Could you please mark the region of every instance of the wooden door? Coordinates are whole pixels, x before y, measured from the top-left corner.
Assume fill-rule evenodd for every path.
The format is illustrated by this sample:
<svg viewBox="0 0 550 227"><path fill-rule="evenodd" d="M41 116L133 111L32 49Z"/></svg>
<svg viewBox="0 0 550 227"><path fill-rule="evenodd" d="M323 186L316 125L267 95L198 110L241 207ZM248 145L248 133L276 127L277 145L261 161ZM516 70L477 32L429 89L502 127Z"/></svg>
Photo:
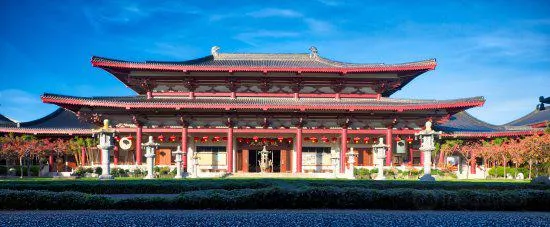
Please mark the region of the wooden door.
<svg viewBox="0 0 550 227"><path fill-rule="evenodd" d="M158 165L171 165L172 161L170 160L172 159L171 150L169 149L157 149L155 152L155 164Z"/></svg>
<svg viewBox="0 0 550 227"><path fill-rule="evenodd" d="M357 149L358 154L357 159L358 166L373 166L373 157L371 149L367 148L359 148L361 149Z"/></svg>
<svg viewBox="0 0 550 227"><path fill-rule="evenodd" d="M288 162L287 157L289 152L286 150L281 150L281 173L285 173L287 172L289 168L288 167Z"/></svg>
<svg viewBox="0 0 550 227"><path fill-rule="evenodd" d="M236 153L236 170L237 172L241 172L243 171L242 167L243 169L242 153L243 155L242 150L237 150Z"/></svg>
<svg viewBox="0 0 550 227"><path fill-rule="evenodd" d="M249 150L242 150L242 171L245 172L249 172Z"/></svg>

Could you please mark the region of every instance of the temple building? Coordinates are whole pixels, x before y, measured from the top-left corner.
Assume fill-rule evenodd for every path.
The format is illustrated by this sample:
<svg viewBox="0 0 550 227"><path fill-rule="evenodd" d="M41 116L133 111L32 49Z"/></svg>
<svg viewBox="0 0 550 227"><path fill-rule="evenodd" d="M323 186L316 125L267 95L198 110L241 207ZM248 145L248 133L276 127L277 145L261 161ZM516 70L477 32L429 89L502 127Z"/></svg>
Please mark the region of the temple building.
<svg viewBox="0 0 550 227"><path fill-rule="evenodd" d="M391 95L425 72L436 69L435 59L397 64L360 64L335 61L320 56L316 48L312 46L309 53L284 54L222 53L219 47L213 47L210 55L202 58L176 62L150 61L138 62L97 57L92 57L91 64L109 73L138 94L130 97L79 97L55 94L43 94L41 100L61 107L46 117L29 122L17 123L4 116L0 116L0 133L34 134L41 137L60 137L91 136L106 118L118 133L116 138L119 143L110 157L115 166L140 166L144 164L144 152L141 145L151 135L160 146L156 151L155 164L173 166L175 162L171 153L180 145L187 152L183 159L184 169L189 169L189 163L196 163L200 173L207 177L218 174L259 172L259 151L265 148L270 151L271 173L321 173L344 172L346 155L351 150L358 154L356 162L357 166L373 166L372 146L380 137L389 147L385 161L385 166L420 165L422 158L418 141L414 140L414 133L420 131L426 121L433 121L436 130L443 130L443 138L482 138L530 135L540 130L550 118L550 110L538 110L522 118L502 126L492 125L477 119L465 112L469 108L482 106L485 101L483 96L449 100L391 99ZM99 163L100 155L83 154L86 166Z"/></svg>

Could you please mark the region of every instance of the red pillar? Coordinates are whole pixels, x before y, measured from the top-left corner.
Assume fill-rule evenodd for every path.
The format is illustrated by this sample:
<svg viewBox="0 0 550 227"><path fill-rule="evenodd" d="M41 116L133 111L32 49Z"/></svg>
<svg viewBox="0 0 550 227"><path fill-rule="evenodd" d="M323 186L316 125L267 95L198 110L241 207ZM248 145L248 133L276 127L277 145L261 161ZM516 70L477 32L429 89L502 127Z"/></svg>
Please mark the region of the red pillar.
<svg viewBox="0 0 550 227"><path fill-rule="evenodd" d="M409 147L409 161L411 166L413 166L413 152L412 147ZM411 146L411 144L408 145Z"/></svg>
<svg viewBox="0 0 550 227"><path fill-rule="evenodd" d="M87 148L83 147L81 149L81 166L87 165L86 164L87 159L86 154L86 149Z"/></svg>
<svg viewBox="0 0 550 227"><path fill-rule="evenodd" d="M227 137L227 142L226 151L227 159L226 157L227 163L227 171L228 173L232 173L233 171L233 128L231 127L228 128Z"/></svg>
<svg viewBox="0 0 550 227"><path fill-rule="evenodd" d="M49 165L49 171L52 172L54 171L54 158L53 153L54 152L50 153L49 160L48 159Z"/></svg>
<svg viewBox="0 0 550 227"><path fill-rule="evenodd" d="M182 159L182 167L184 173L187 169L187 155L188 149L187 145L188 129L187 127L183 127L182 132L181 148L184 153L183 152Z"/></svg>
<svg viewBox="0 0 550 227"><path fill-rule="evenodd" d="M340 162L340 173L344 173L345 172L346 160L346 154L348 150L347 143L347 137L348 129L346 128L342 128L341 133L341 143Z"/></svg>
<svg viewBox="0 0 550 227"><path fill-rule="evenodd" d="M119 147L115 145L113 151L114 156L113 161L115 166L118 165L119 157Z"/></svg>
<svg viewBox="0 0 550 227"><path fill-rule="evenodd" d="M303 142L302 133L302 128L297 128L296 137L296 172L298 173L302 173L302 140Z"/></svg>
<svg viewBox="0 0 550 227"><path fill-rule="evenodd" d="M135 152L136 160L136 165L141 165L142 163L142 149L141 145L142 143L142 126L140 125L138 125L136 134L136 148Z"/></svg>
<svg viewBox="0 0 550 227"><path fill-rule="evenodd" d="M388 146L388 149L386 153L386 166L390 166L392 163L393 149L392 132L392 128L388 128L386 131L386 142Z"/></svg>

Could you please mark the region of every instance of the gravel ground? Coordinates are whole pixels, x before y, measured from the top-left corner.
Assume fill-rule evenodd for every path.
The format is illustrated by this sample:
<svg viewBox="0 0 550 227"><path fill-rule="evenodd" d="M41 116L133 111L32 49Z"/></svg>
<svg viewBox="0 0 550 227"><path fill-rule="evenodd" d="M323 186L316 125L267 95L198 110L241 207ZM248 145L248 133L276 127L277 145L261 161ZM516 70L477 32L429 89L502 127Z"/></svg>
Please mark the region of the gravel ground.
<svg viewBox="0 0 550 227"><path fill-rule="evenodd" d="M99 196L107 197L116 199L120 199L139 198L151 198L155 197L160 198L173 198L178 196L180 194L100 194Z"/></svg>
<svg viewBox="0 0 550 227"><path fill-rule="evenodd" d="M0 211L0 226L408 226L494 226L550 226L550 213L534 212L471 212L449 211L374 211L352 210L252 210L228 211L222 210L190 211L166 211L162 210L146 211L86 211Z"/></svg>

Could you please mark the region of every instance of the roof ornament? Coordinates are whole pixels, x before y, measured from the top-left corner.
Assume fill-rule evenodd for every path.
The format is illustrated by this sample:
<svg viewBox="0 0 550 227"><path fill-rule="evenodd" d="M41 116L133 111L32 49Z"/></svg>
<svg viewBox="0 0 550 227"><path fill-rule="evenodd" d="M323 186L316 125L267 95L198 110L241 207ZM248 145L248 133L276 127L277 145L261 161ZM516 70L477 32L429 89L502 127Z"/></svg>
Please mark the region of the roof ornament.
<svg viewBox="0 0 550 227"><path fill-rule="evenodd" d="M546 109L544 105L545 104L550 104L550 97L546 97L546 99L544 96L540 96L539 99L540 104L537 105L537 110L541 111Z"/></svg>
<svg viewBox="0 0 550 227"><path fill-rule="evenodd" d="M217 57L219 55L218 50L221 48L218 46L213 46L211 49L211 55L215 57Z"/></svg>
<svg viewBox="0 0 550 227"><path fill-rule="evenodd" d="M314 46L312 46L309 48L310 52L310 58L317 58L318 56L318 49Z"/></svg>

